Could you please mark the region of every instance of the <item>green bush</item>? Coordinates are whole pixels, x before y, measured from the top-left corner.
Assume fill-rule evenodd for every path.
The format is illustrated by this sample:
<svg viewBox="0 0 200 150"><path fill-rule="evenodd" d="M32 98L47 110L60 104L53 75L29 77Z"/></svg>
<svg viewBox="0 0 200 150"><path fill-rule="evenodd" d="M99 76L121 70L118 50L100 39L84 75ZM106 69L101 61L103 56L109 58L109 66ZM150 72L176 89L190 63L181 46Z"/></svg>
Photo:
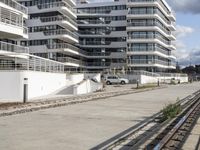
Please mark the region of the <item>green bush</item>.
<svg viewBox="0 0 200 150"><path fill-rule="evenodd" d="M181 107L180 104L171 104L167 105L164 109L163 107L162 114L163 115L161 119L162 122L166 120L175 118L181 111Z"/></svg>

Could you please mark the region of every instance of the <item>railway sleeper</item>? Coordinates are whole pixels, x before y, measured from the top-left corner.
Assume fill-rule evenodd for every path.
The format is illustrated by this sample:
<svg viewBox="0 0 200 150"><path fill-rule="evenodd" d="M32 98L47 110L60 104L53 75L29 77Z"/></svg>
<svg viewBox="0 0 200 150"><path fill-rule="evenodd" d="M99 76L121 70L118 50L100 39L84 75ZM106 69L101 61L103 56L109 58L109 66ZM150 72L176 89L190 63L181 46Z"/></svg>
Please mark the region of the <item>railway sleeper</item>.
<svg viewBox="0 0 200 150"><path fill-rule="evenodd" d="M166 147L170 149L171 150L175 150L181 147L179 146L180 142L181 141L170 140L166 145Z"/></svg>
<svg viewBox="0 0 200 150"><path fill-rule="evenodd" d="M173 140L178 141L183 141L184 137L184 136L179 133L176 133L172 138Z"/></svg>

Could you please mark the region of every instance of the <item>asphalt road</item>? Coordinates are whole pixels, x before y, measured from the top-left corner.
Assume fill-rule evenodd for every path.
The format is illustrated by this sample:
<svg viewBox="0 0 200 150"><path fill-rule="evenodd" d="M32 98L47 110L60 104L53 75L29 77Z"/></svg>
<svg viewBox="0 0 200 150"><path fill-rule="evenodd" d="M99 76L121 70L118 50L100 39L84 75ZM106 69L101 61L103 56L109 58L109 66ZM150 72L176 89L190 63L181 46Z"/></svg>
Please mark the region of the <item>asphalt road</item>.
<svg viewBox="0 0 200 150"><path fill-rule="evenodd" d="M49 109L45 110L0 118L0 150L84 150L94 148L102 145L116 137L119 134L130 128L135 126L143 121L163 108L166 104L174 102L179 98L183 98L200 89L200 83L195 83L191 84L171 86L167 88L146 92L120 96L94 101L62 107Z"/></svg>

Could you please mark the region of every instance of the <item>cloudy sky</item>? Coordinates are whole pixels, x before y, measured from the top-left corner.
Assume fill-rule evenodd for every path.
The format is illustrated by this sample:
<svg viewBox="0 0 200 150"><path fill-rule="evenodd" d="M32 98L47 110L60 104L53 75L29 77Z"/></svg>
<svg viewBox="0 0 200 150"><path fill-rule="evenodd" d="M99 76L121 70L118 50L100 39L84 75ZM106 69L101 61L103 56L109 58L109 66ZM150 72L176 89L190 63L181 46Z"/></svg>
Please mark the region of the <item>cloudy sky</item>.
<svg viewBox="0 0 200 150"><path fill-rule="evenodd" d="M186 66L190 64L200 64L200 0L166 0L176 13L177 23L176 21L177 26L177 30L176 33L177 39L176 43L177 49L176 53L178 60L179 64L183 66ZM111 0L89 0L94 2L107 1L113 1Z"/></svg>

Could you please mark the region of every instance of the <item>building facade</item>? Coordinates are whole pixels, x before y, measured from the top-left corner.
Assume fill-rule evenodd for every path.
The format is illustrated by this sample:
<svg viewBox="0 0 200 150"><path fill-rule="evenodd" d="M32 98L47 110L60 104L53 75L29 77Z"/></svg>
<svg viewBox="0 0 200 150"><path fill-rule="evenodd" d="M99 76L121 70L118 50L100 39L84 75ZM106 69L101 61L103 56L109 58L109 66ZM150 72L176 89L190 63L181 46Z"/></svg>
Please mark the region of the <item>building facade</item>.
<svg viewBox="0 0 200 150"><path fill-rule="evenodd" d="M86 65L84 65L82 58L79 54L81 52L77 46L79 40L78 38L77 31L76 14L74 8L76 4L73 0L64 0L66 1L58 0L19 0L20 3L28 8L29 18L27 21L27 25L29 30L29 39L26 41L21 41L21 45L29 45L30 53L38 56L65 63L66 69L75 68L81 68Z"/></svg>
<svg viewBox="0 0 200 150"><path fill-rule="evenodd" d="M175 23L176 19L171 9L165 1L166 0L114 0L113 2L95 3L89 3L85 0L81 0L77 6L77 10L80 48L87 53L87 68L95 70L106 69L116 69L143 70L153 72L167 72L176 67L176 58L173 54L173 51L177 49L172 43L176 39L172 32L175 31Z"/></svg>
<svg viewBox="0 0 200 150"><path fill-rule="evenodd" d="M144 70L152 72L164 72L173 69L175 69L176 65L176 57L173 55L173 51L176 49L172 42L176 39L172 32L175 31L175 26L174 24L176 20L175 17L170 8L164 0L128 0L127 5L128 12L127 17L127 35L128 33L127 42L127 55L128 65L135 70Z"/></svg>
<svg viewBox="0 0 200 150"><path fill-rule="evenodd" d="M21 60L24 58L19 54L24 53L28 53L28 48L19 45L19 39L27 39L28 37L28 30L24 23L25 21L28 17L28 12L27 8L21 5L15 1L13 0L4 0L0 1L0 51L0 70L5 70L10 68L12 69L17 64L15 63L17 59Z"/></svg>
<svg viewBox="0 0 200 150"><path fill-rule="evenodd" d="M126 40L127 35L126 28L126 13L127 15L126 2L122 0L121 1L101 3L89 3L82 1L77 6L77 14L78 18L77 20L78 24L79 42L80 47L87 55L87 69L96 71L101 70L118 69L122 69L122 67L126 66L126 49L127 45Z"/></svg>

